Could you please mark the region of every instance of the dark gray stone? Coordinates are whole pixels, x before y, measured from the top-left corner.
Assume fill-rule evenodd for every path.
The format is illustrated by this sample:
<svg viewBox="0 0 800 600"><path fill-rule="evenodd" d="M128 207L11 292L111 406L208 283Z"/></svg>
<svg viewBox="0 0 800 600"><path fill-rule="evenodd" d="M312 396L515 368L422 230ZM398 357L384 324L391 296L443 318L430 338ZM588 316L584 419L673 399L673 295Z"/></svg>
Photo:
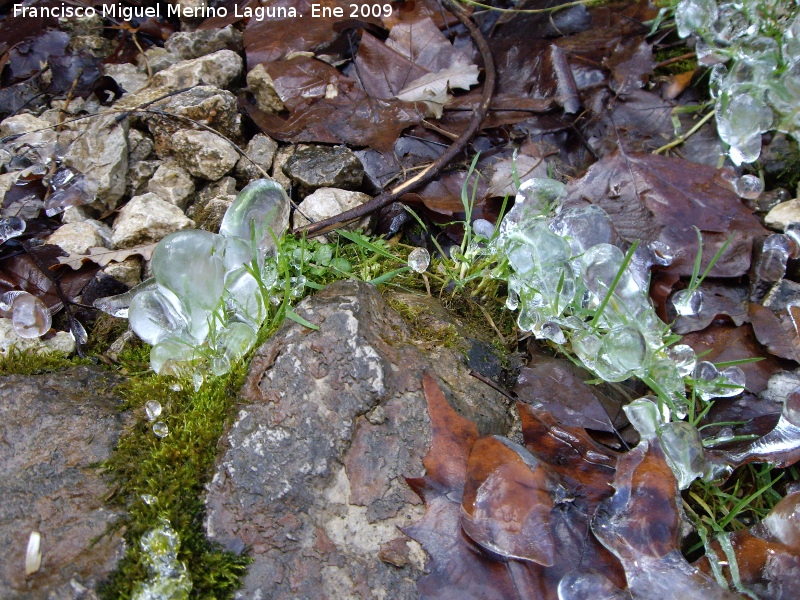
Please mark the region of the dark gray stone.
<svg viewBox="0 0 800 600"><path fill-rule="evenodd" d="M88 600L96 598L94 590L98 582L110 574L125 551L122 531L110 529L119 516L103 506L110 490L97 466L109 457L125 424L125 416L119 412L120 400L111 393L118 377L98 367L77 367L46 375L0 377L0 544L4 556L0 570L0 596L4 599ZM25 560L29 534L37 530L41 535L42 560L40 569L26 578Z"/></svg>
<svg viewBox="0 0 800 600"><path fill-rule="evenodd" d="M219 458L208 490L206 530L210 538L239 553L248 547L254 560L238 597L267 599L372 598L417 598L416 580L424 571L425 553L417 543L403 535L399 529L418 520L425 510L404 479L423 475L422 459L430 445L430 424L421 381L424 370L433 374L456 410L477 422L481 433L508 434L515 422L505 398L470 375L462 348L427 347L430 342L417 341L397 312L390 308L372 285L340 281L301 303L295 311L320 328L315 331L289 321L257 352L241 395L238 415L221 440ZM427 326L460 329L433 300L420 300L427 309Z"/></svg>
<svg viewBox="0 0 800 600"><path fill-rule="evenodd" d="M773 286L767 294L763 302L764 306L776 312L785 311L789 303L795 303L800 302L800 284L794 282L787 279L782 279Z"/></svg>
<svg viewBox="0 0 800 600"><path fill-rule="evenodd" d="M308 146L299 148L287 161L283 167L283 172L295 182L308 192L323 187L357 190L361 186L364 176L364 171L361 161L351 150L343 146L332 147L320 146Z"/></svg>

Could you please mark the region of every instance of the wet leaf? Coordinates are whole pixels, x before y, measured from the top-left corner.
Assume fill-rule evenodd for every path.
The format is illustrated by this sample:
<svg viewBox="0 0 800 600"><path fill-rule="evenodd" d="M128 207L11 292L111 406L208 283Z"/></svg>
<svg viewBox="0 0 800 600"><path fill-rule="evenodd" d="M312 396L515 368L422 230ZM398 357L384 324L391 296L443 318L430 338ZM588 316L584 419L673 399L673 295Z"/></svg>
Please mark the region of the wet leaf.
<svg viewBox="0 0 800 600"><path fill-rule="evenodd" d="M714 182L715 169L678 159L649 154L627 153L621 150L591 166L582 179L572 181L568 186L567 206L593 202L607 211L621 237L630 243L637 239L648 242L657 240L668 245L675 253L675 260L664 270L683 276L691 275L695 257L699 249L695 226L700 229L703 237L703 270L730 236L732 240L709 274L715 277L734 277L744 274L750 266L753 239L766 231L739 198Z"/></svg>
<svg viewBox="0 0 800 600"><path fill-rule="evenodd" d="M748 313L757 339L770 353L779 357L800 362L800 341L788 314L784 314L782 319L769 309L757 304L751 304Z"/></svg>
<svg viewBox="0 0 800 600"><path fill-rule="evenodd" d="M298 56L287 60L272 62L264 64L264 68L273 80L274 89L285 106L291 111L302 105L310 104L319 99L324 98L332 99L343 93L351 93L357 86L357 82L346 77L334 67L322 61L306 56Z"/></svg>
<svg viewBox="0 0 800 600"><path fill-rule="evenodd" d="M715 580L689 564L680 552L680 496L675 478L656 438L643 442L619 459L613 485L615 489L614 495L601 505L592 524L592 530L601 542L622 562L630 592L633 597L674 599L691 598L709 598L718 599L739 597L718 586Z"/></svg>
<svg viewBox="0 0 800 600"><path fill-rule="evenodd" d="M548 517L554 505L553 496L558 488L557 477L547 465L534 458L525 448L499 436L488 436L480 439L473 445L467 465L467 478L462 501L462 526L467 535L480 546L501 556L527 560L546 566L553 566L556 546Z"/></svg>
<svg viewBox="0 0 800 600"><path fill-rule="evenodd" d="M703 293L703 303L701 311L697 316L691 317L677 316L671 305L667 312L667 321L674 323L672 328L675 333L683 335L689 332L703 330L719 317L726 316L736 325L740 325L748 321L748 292L744 286L734 286L705 279L698 289Z"/></svg>
<svg viewBox="0 0 800 600"><path fill-rule="evenodd" d="M10 51L8 66L11 81L15 82L23 80L42 70L51 57L63 56L70 38L68 34L55 29L51 29L29 37L15 45Z"/></svg>

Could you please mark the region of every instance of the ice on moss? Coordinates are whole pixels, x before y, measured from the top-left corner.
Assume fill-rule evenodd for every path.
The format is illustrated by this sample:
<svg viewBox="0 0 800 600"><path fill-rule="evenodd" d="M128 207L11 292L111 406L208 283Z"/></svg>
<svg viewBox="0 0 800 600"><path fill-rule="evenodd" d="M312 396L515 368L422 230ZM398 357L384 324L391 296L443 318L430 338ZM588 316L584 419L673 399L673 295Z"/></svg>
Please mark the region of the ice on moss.
<svg viewBox="0 0 800 600"><path fill-rule="evenodd" d="M180 546L180 541L178 535L171 526L168 519L162 518L158 526L147 533L142 537L140 544L150 575L149 580L137 587L132 596L132 600L188 600L193 586L186 565L177 559Z"/></svg>

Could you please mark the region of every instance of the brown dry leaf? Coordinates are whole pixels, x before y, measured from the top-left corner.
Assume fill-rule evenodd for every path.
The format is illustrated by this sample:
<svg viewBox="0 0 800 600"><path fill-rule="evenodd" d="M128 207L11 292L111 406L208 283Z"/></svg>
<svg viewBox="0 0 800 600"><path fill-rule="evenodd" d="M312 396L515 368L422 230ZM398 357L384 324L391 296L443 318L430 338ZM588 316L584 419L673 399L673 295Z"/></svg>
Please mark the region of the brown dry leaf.
<svg viewBox="0 0 800 600"><path fill-rule="evenodd" d="M432 212L450 217L464 215L464 207L462 199L462 191L466 181L468 198L473 198L473 191L475 206L473 213L473 218L480 218L480 211L487 196L488 184L485 178L474 172L467 183L468 172L458 171L444 174L436 179L417 192L403 195L400 200L411 203L416 202L421 203Z"/></svg>
<svg viewBox="0 0 800 600"><path fill-rule="evenodd" d="M249 20L243 38L248 70L261 63L279 60L292 52L313 51L336 40L345 26L353 21L350 17L352 10L349 6L366 4L362 1L326 0L276 0L268 4L270 8L292 8L302 17L279 17ZM312 17L312 4L318 6L321 15L323 9L341 8L343 17ZM357 24L372 23L380 25L380 19L370 18L364 19L355 19Z"/></svg>
<svg viewBox="0 0 800 600"><path fill-rule="evenodd" d="M354 62L359 79L365 90L372 97L388 100L392 98L411 82L430 72L421 66L414 63L400 52L381 42L369 33L364 33Z"/></svg>
<svg viewBox="0 0 800 600"><path fill-rule="evenodd" d="M78 270L88 261L103 267L112 262L120 262L125 260L131 256L138 255L146 260L150 259L157 243L144 245L120 250L112 250L102 247L95 247L89 248L87 254L70 254L58 257L58 263L68 265L74 270Z"/></svg>
<svg viewBox="0 0 800 600"><path fill-rule="evenodd" d="M739 598L718 585L714 579L688 563L680 552L680 496L675 477L668 465L658 440L653 438L642 442L635 448L619 458L613 484L615 491L613 496L601 504L592 525L592 530L599 539L622 563L631 595L635 598L683 599L688 598L720 599Z"/></svg>
<svg viewBox="0 0 800 600"><path fill-rule="evenodd" d="M396 100L388 101L372 98L358 88L350 92L339 94L336 98L328 99L324 98L291 114L288 119L260 111L253 106L243 106L245 110L262 131L279 140L287 142L314 142L371 147L381 152L391 152L395 142L403 130L421 121L424 113L417 105Z"/></svg>
<svg viewBox="0 0 800 600"><path fill-rule="evenodd" d="M623 97L643 87L656 65L652 51L652 46L645 41L638 38L628 38L618 44L613 53L603 61L604 65L612 71L612 78L608 85L614 92Z"/></svg>
<svg viewBox="0 0 800 600"><path fill-rule="evenodd" d="M730 540L736 559L741 583L759 597L775 600L791 600L800 597L800 579L797 575L800 570L800 522L797 517L800 512L800 492L793 492L781 500L761 522L748 530L737 531L730 534ZM694 565L707 574L712 574L708 559L704 556ZM718 557L724 560L725 554L719 543L714 541L712 547ZM725 568L724 573L732 586L730 571Z"/></svg>
<svg viewBox="0 0 800 600"><path fill-rule="evenodd" d="M597 204L608 213L621 237L627 241L641 240L647 242L659 240L675 251L675 260L665 271L689 277L699 247L695 227L699 228L703 236L703 270L728 238L732 238L730 244L711 270L711 277L735 277L744 274L750 267L753 239L767 232L736 195L714 183L716 169L675 158L649 154L628 153L621 150L593 165L581 179L570 181L565 206L583 205L587 202Z"/></svg>
<svg viewBox="0 0 800 600"><path fill-rule="evenodd" d="M661 91L661 96L666 100L673 100L676 98L688 87L698 69L694 69L682 73L678 73L671 76L666 84Z"/></svg>

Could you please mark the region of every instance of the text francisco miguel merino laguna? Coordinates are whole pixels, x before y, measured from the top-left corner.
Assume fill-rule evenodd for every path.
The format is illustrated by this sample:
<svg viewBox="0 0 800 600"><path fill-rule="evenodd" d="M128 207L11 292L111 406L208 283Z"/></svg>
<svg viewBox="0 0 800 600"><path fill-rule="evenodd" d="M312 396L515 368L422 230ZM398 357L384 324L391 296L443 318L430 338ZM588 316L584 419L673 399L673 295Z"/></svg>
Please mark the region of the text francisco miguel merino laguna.
<svg viewBox="0 0 800 600"><path fill-rule="evenodd" d="M13 17L82 18L98 15L104 18L112 18L127 21L133 18L160 18L162 14L162 6L160 2L157 6L145 7L127 6L112 4L95 7L66 4L44 7L35 6L13 5ZM297 10L293 7L275 7L271 6L241 7L234 3L232 17L250 17L255 19L297 17ZM191 18L228 17L229 9L225 7L185 7L175 4L166 4L163 16L168 17L174 16ZM319 6L312 4L312 16L323 16Z"/></svg>

